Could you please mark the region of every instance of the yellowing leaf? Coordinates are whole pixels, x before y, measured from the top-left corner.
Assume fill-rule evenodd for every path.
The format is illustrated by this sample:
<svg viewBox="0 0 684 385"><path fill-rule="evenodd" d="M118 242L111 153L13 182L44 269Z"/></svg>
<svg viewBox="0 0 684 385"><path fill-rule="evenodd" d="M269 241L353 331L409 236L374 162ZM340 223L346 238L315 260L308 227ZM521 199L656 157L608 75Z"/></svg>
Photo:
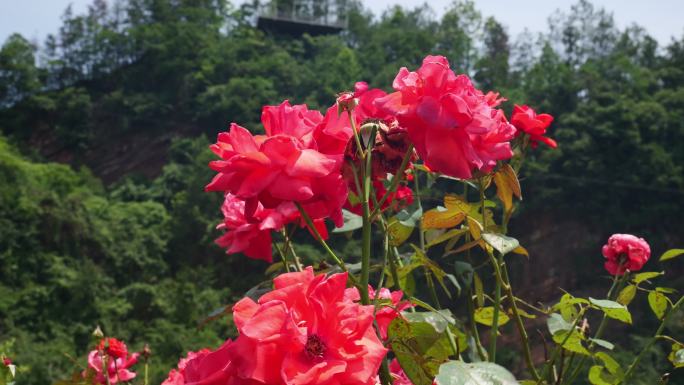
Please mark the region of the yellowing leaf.
<svg viewBox="0 0 684 385"><path fill-rule="evenodd" d="M403 224L396 218L391 218L388 224L388 231L390 243L391 246L399 246L405 242L410 236L414 228Z"/></svg>
<svg viewBox="0 0 684 385"><path fill-rule="evenodd" d="M433 209L424 213L422 220L422 225L423 229L445 229L454 227L461 223L465 218L465 214L461 212L447 209Z"/></svg>
<svg viewBox="0 0 684 385"><path fill-rule="evenodd" d="M470 232L474 240L477 240L481 238L482 225L476 220L475 219L471 217L467 217L467 221Z"/></svg>
<svg viewBox="0 0 684 385"><path fill-rule="evenodd" d="M648 294L648 301L651 308L654 313L659 319L663 319L665 315L668 306L668 302L667 297L663 294L657 291L653 291Z"/></svg>
<svg viewBox="0 0 684 385"><path fill-rule="evenodd" d="M511 166L505 163L494 175L494 181L497 187L497 195L502 202L506 213L511 213L513 209L513 196L515 196L519 199L521 199L521 191L519 182L517 176Z"/></svg>
<svg viewBox="0 0 684 385"><path fill-rule="evenodd" d="M621 304L626 306L629 305L635 296L637 290L635 285L629 285L622 289L617 298L617 302Z"/></svg>
<svg viewBox="0 0 684 385"><path fill-rule="evenodd" d="M519 245L519 246L512 250L512 254L513 253L529 257L529 253L524 247Z"/></svg>
<svg viewBox="0 0 684 385"><path fill-rule="evenodd" d="M494 307L483 307L475 309L474 313L474 317L475 321L484 325L489 326L493 326L494 311ZM498 314L498 325L500 326L506 324L510 319L504 312L500 310Z"/></svg>
<svg viewBox="0 0 684 385"><path fill-rule="evenodd" d="M472 209L471 205L467 202L460 196L456 195L445 195L444 200L444 206L450 211L460 212L466 214L468 214Z"/></svg>

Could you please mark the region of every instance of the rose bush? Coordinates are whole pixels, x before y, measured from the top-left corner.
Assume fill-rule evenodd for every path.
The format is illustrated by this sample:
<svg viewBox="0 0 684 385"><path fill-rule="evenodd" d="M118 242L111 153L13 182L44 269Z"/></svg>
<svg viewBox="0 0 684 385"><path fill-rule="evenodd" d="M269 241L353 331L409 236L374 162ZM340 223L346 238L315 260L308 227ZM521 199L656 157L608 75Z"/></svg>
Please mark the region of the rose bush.
<svg viewBox="0 0 684 385"><path fill-rule="evenodd" d="M629 234L613 234L602 250L613 283L605 298L583 298L560 292L558 303L533 305L515 296L506 264L513 254L529 256L528 251L506 232L523 192L517 176L527 152L536 149L540 141L552 149L558 144L546 135L554 117L525 106L514 105L510 123L501 107L506 100L495 92L476 89L467 75L455 74L443 56L427 56L418 70L400 69L392 85L396 92L388 94L359 81L353 91L341 93L325 114L287 102L262 108L263 135L254 135L234 122L210 148L220 159L209 164L217 174L205 189L224 193L222 236L215 242L231 254L240 253L272 264L267 273L274 274L267 292L242 298L230 307L238 335L214 350L207 348L187 353L162 385L198 384L259 385L393 385L519 384L509 370L497 365L497 341L508 321L516 327L518 342L513 344L525 366L515 372L524 384L571 384L583 373L592 384L628 384L644 354L637 354L627 367L610 356L616 345L602 338L608 322L636 323L628 307L639 291L647 294L649 304L660 324L649 344L666 339L673 349L669 358L675 368L684 366L684 344L664 334L668 322L684 300L673 300L674 289L653 285L660 272L639 272L649 260L651 249L645 240ZM129 354L126 345L114 338L103 339L88 356L88 367L80 378L95 384L126 382L138 378L131 369L141 353ZM292 233L305 225L330 259L311 258L313 266L303 267L302 258L292 246ZM342 256L326 243L329 225L335 225L335 232L361 232L361 250ZM535 356L524 321L540 317L546 321L550 336L543 339L545 356ZM451 191L438 200L444 204L422 211L428 201L425 188L442 176ZM460 318L451 312L455 296L465 304ZM684 250L676 249L662 254L661 263L684 254ZM144 351L145 372L150 351ZM599 318L598 328L588 324Z"/></svg>

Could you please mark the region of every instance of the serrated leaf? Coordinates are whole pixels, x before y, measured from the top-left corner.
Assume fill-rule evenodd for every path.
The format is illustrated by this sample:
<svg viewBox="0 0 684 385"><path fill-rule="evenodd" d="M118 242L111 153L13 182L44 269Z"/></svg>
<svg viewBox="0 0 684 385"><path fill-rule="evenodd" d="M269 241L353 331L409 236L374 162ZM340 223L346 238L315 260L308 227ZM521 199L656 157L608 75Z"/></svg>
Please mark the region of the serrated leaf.
<svg viewBox="0 0 684 385"><path fill-rule="evenodd" d="M602 339L590 338L588 339L595 344L604 348L608 350L613 350L615 345L610 342Z"/></svg>
<svg viewBox="0 0 684 385"><path fill-rule="evenodd" d="M513 375L506 369L494 363L488 362L466 363L462 361L450 361L441 365L435 380L436 385L518 385L518 383Z"/></svg>
<svg viewBox="0 0 684 385"><path fill-rule="evenodd" d="M638 284L642 282L659 276L664 274L664 272L643 272L641 273L635 274L632 280L635 284Z"/></svg>
<svg viewBox="0 0 684 385"><path fill-rule="evenodd" d="M333 233L338 233L349 232L361 228L363 225L363 221L362 217L356 214L342 208L343 220L343 225L340 227L332 230Z"/></svg>
<svg viewBox="0 0 684 385"><path fill-rule="evenodd" d="M494 311L494 307L481 307L474 310L474 320L479 323L488 326L493 326ZM506 324L510 319L506 313L500 310L498 314L498 325L500 326Z"/></svg>
<svg viewBox="0 0 684 385"><path fill-rule="evenodd" d="M500 253L504 255L512 251L518 247L519 243L517 239L500 234L490 233L481 233L482 238L491 246Z"/></svg>
<svg viewBox="0 0 684 385"><path fill-rule="evenodd" d="M629 285L627 286L621 290L616 300L619 303L626 306L629 305L635 296L637 289L635 285Z"/></svg>
<svg viewBox="0 0 684 385"><path fill-rule="evenodd" d="M623 305L617 302L608 300L600 300L589 297L590 303L601 310L609 317L620 321L626 323L631 324L632 320L631 315L628 309Z"/></svg>
<svg viewBox="0 0 684 385"><path fill-rule="evenodd" d="M684 249L671 249L662 254L659 260L661 262L672 259L684 254Z"/></svg>
<svg viewBox="0 0 684 385"><path fill-rule="evenodd" d="M654 313L658 319L663 319L666 313L668 305L667 299L665 295L659 292L655 291L651 291L648 295L648 299L649 305Z"/></svg>

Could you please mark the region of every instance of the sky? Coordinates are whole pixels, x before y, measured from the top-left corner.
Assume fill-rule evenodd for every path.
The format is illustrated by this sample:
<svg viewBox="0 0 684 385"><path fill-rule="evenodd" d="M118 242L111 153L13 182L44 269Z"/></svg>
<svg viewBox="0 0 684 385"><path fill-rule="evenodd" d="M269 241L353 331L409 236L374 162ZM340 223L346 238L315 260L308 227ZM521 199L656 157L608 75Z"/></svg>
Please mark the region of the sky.
<svg viewBox="0 0 684 385"><path fill-rule="evenodd" d="M61 22L61 16L65 8L71 3L76 12L84 12L93 0L0 0L0 42L4 41L11 33L18 32L31 40L42 42L47 34L57 32ZM684 36L684 20L682 8L684 0L592 0L592 3L613 13L617 25L621 28L636 23L646 28L648 32L662 44L667 44L673 36L678 38ZM475 0L476 6L484 16L493 16L500 22L506 26L511 36L515 37L526 28L533 32L547 31L547 18L559 9L567 11L574 0ZM378 14L392 5L397 4L412 7L423 4L426 0L362 0L366 7ZM433 0L428 2L435 11L436 16L441 16L452 0Z"/></svg>

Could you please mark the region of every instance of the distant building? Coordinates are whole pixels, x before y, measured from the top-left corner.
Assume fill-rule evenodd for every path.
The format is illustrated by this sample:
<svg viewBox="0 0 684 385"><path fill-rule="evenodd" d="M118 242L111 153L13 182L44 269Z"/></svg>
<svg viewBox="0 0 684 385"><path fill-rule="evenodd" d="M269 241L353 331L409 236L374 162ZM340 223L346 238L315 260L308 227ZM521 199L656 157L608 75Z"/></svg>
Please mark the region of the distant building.
<svg viewBox="0 0 684 385"><path fill-rule="evenodd" d="M262 30L293 35L299 35L306 33L311 35L332 34L338 33L347 28L348 22L346 0L273 0L265 4L259 5L257 9L257 26Z"/></svg>

